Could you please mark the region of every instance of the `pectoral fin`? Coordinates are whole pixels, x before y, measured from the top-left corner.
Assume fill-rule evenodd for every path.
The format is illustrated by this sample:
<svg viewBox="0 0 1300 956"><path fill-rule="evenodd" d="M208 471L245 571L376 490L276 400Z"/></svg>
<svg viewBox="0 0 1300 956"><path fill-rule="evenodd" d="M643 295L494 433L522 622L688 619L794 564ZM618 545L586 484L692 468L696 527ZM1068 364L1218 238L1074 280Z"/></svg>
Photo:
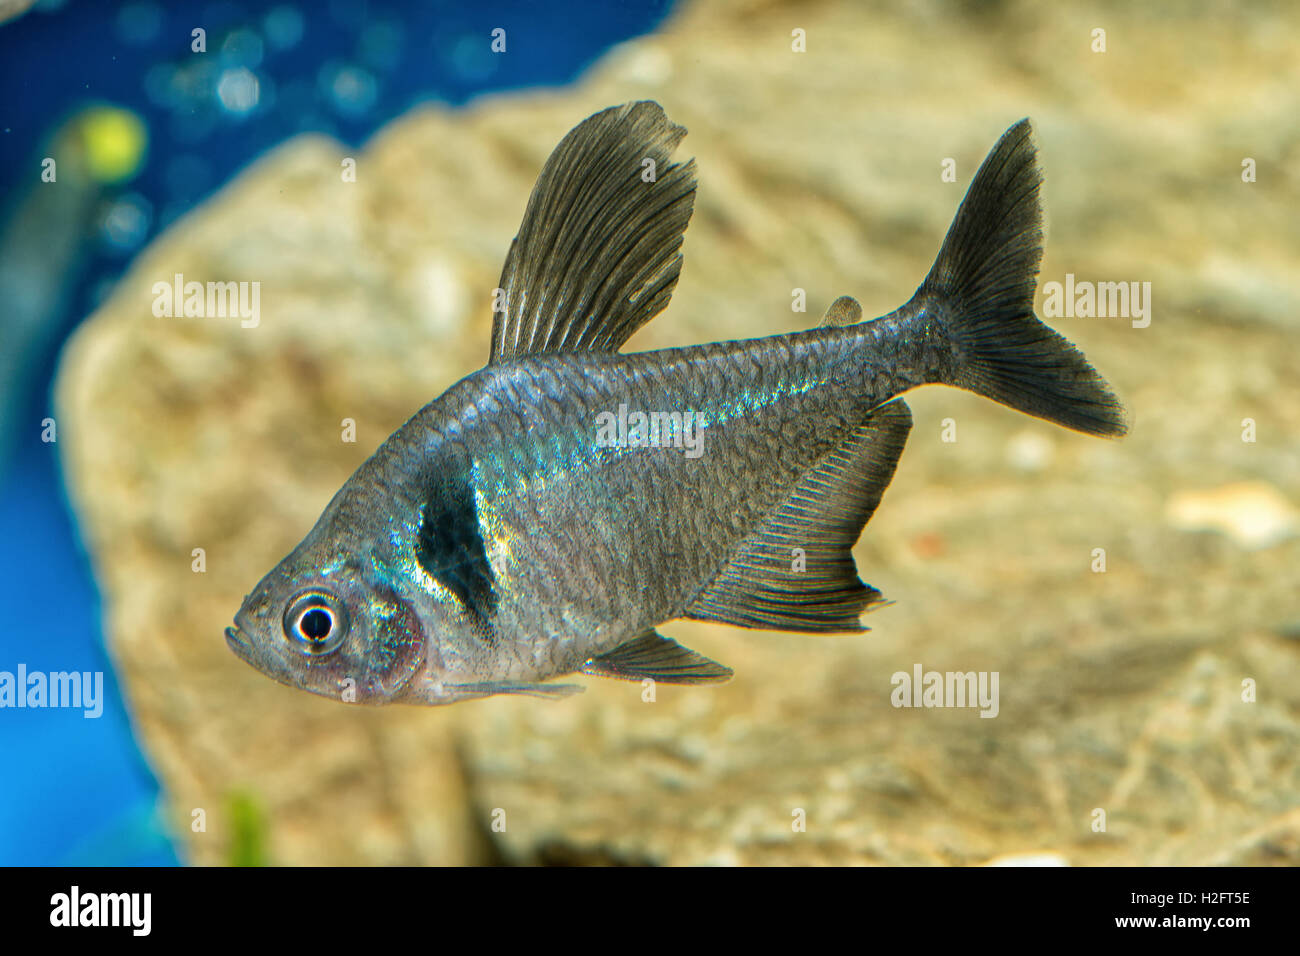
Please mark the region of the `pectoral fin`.
<svg viewBox="0 0 1300 956"><path fill-rule="evenodd" d="M560 699L584 691L581 685L514 682L485 682L448 684L443 687L463 697L487 696L499 694L515 694L550 699Z"/></svg>
<svg viewBox="0 0 1300 956"><path fill-rule="evenodd" d="M734 671L651 630L609 652L588 660L582 669L585 674L635 681L649 678L657 682L690 684L719 682L731 679Z"/></svg>

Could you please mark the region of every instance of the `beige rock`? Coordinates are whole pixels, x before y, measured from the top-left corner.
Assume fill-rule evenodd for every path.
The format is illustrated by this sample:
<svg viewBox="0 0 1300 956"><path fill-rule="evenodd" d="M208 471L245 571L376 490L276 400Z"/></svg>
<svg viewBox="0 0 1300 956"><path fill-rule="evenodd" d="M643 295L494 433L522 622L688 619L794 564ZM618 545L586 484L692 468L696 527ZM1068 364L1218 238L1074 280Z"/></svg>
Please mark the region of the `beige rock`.
<svg viewBox="0 0 1300 956"><path fill-rule="evenodd" d="M1031 853L1011 854L1001 856L989 861L984 865L995 867L1061 867L1070 865L1068 860L1059 854L1051 853Z"/></svg>
<svg viewBox="0 0 1300 956"><path fill-rule="evenodd" d="M1183 490L1173 493L1166 505L1167 519L1172 526L1187 531L1219 530L1240 546L1251 550L1273 546L1300 532L1300 514L1276 488L1266 483L1255 481L1233 483L1219 488L1202 491Z"/></svg>
<svg viewBox="0 0 1300 956"><path fill-rule="evenodd" d="M1280 4L1223 31L1169 3L1157 23L1143 6L918 5L905 14L852 3L807 5L749 1L688 4L661 33L614 50L572 89L487 97L463 113L428 107L393 122L357 154L357 182L341 181L339 144L301 137L272 152L153 244L66 349L58 385L60 449L105 598L107 637L142 744L160 774L187 859L212 864L230 858L230 795L245 792L264 810L272 862L979 863L1010 855L1050 854L1075 863L1300 863L1300 653L1278 630L1297 616L1298 541L1244 553L1217 537L1188 535L1166 524L1162 506L1176 490L1258 480L1291 495L1300 466L1294 359L1300 300L1295 139L1300 70L1293 48L1300 10ZM220 635L246 590L305 533L335 489L393 427L486 357L491 291L532 182L548 151L576 121L605 105L651 96L692 131L681 151L698 157L701 188L673 306L630 344L646 348L800 329L843 293L878 315L905 300L924 275L977 162L1011 121L1033 115L1043 151L1050 230L1043 279L1153 281L1152 326L1107 319L1059 320L1132 405L1136 428L1125 442L1105 443L1053 429L961 392L928 388L910 398L917 424L893 485L856 552L862 575L897 603L872 614L867 637L777 635L678 622L665 631L737 669L735 681L715 688L660 687L650 703L639 686L594 680L573 700L488 699L441 710L349 708L275 685L228 654ZM261 281L261 321L153 318L151 286L174 276ZM926 670L1000 673L1000 714L891 706L892 674ZM1089 50L1099 16L1109 32L1106 54ZM808 314L790 313L793 288L808 291ZM207 833L189 830L194 807L209 809ZM1244 416L1260 423L1257 443L1239 440ZM1242 157L1258 160L1258 182L1241 182ZM807 30L807 53L791 52L793 28ZM958 183L940 180L944 158L957 161ZM356 444L340 441L343 418L357 422ZM205 549L206 572L191 571L194 548ZM940 440L951 417L958 441Z"/></svg>

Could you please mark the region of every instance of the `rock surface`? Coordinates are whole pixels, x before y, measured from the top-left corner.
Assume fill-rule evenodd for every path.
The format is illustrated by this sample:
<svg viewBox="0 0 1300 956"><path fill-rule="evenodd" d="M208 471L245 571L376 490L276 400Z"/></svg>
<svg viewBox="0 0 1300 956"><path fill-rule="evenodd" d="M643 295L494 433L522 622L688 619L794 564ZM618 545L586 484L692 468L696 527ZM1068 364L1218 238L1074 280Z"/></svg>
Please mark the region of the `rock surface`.
<svg viewBox="0 0 1300 956"><path fill-rule="evenodd" d="M36 0L0 0L0 24L19 17L35 4Z"/></svg>
<svg viewBox="0 0 1300 956"><path fill-rule="evenodd" d="M268 155L154 243L66 349L57 390L60 449L104 595L107 639L143 746L161 777L185 857L203 865L231 858L231 801L244 794L262 809L268 860L279 863L973 863L1035 859L1077 864L1300 864L1300 541L1281 535L1257 547L1169 520L1185 494L1247 481L1285 514L1300 503L1300 423L1294 346L1300 327L1300 179L1300 64L1293 55L1300 8L1279 4L1211 29L1181 8L919 5L908 16L856 5L717 0L685 6L659 34L612 50L574 89L485 98L463 113L425 107L391 124L357 154L357 182L341 180L341 145L299 137ZM855 552L862 575L897 603L873 613L865 638L780 635L677 622L664 630L738 672L722 687L662 688L650 703L637 685L589 680L587 693L561 703L496 698L439 710L349 708L275 685L231 656L220 636L246 590L301 538L350 471L406 416L486 358L492 289L537 170L560 136L596 108L649 96L692 131L679 152L698 157L701 187L672 306L628 346L649 348L802 329L845 292L877 315L904 301L924 275L974 168L1006 125L1032 115L1042 150L1049 229L1042 281L1151 281L1153 319L1052 319L1107 375L1134 412L1132 436L1113 444L1065 432L957 391L929 388L910 397L917 424L892 487ZM152 285L185 278L261 282L261 320L154 318ZM999 672L1000 710L894 708L891 675L924 670ZM809 314L791 314L792 289L806 289ZM1107 53L1091 52L1096 26L1107 29ZM807 53L790 51L794 29L806 30ZM1257 182L1242 182L1242 159L1256 160ZM957 182L940 181L946 157L956 160ZM346 418L356 421L356 443L340 440ZM208 811L204 833L191 828L195 808Z"/></svg>

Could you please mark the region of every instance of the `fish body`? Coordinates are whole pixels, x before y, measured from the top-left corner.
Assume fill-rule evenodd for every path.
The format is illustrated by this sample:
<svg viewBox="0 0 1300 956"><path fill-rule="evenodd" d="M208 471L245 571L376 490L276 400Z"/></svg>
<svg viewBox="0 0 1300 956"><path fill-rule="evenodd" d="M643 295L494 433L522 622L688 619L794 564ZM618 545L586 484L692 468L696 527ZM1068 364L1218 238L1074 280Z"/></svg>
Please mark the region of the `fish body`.
<svg viewBox="0 0 1300 956"><path fill-rule="evenodd" d="M667 303L682 263L679 248L694 198L694 163L672 164L668 155L684 134L654 103L636 103L596 113L568 135L543 169L504 270L489 362L431 402L384 442L338 492L310 533L247 597L226 637L236 654L280 682L344 700L437 704L500 693L561 696L580 688L545 681L572 673L687 683L725 680L732 671L658 634L657 626L680 617L799 632L863 630L858 616L882 600L879 591L859 581L850 550L890 481L912 423L901 394L926 383L959 386L1083 432L1116 436L1126 429L1122 406L1079 352L1033 316L1032 299L1041 245L1037 166L1026 120L1010 129L980 168L928 277L907 305L866 323L852 298L835 300L821 327L784 335L630 354L617 348ZM638 175L648 155L661 173L648 183Z"/></svg>

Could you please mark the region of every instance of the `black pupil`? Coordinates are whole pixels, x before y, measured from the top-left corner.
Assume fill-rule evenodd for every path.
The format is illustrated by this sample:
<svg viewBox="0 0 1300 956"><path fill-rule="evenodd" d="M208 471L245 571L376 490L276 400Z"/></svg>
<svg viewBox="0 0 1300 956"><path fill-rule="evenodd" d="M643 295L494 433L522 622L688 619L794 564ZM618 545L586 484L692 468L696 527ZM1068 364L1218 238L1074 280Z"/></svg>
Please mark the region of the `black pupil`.
<svg viewBox="0 0 1300 956"><path fill-rule="evenodd" d="M314 641L320 641L328 636L332 628L332 617L327 610L316 608L308 611L302 615L299 625L301 632L308 638Z"/></svg>

